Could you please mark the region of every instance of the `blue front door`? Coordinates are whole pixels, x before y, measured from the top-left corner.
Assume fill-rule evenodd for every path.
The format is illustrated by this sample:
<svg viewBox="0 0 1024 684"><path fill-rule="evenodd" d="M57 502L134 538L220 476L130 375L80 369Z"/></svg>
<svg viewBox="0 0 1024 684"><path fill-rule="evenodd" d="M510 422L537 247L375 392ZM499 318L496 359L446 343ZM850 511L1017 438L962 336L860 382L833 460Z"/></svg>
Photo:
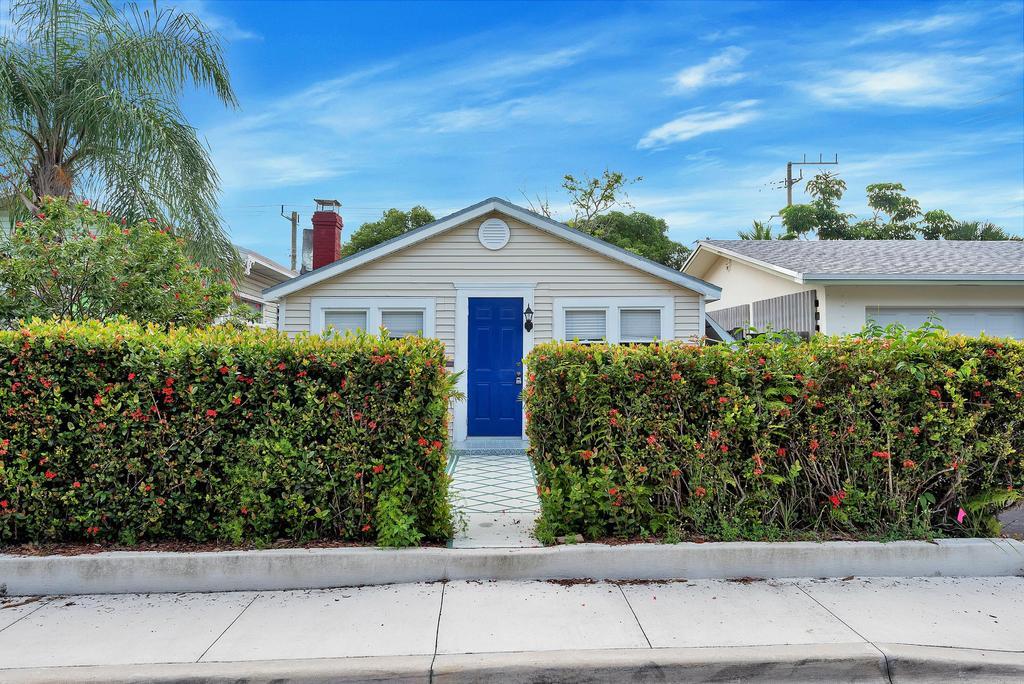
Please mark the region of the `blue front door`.
<svg viewBox="0 0 1024 684"><path fill-rule="evenodd" d="M523 298L469 298L469 306L467 390L468 418L467 435L472 436L520 436L522 432L522 406L519 396L522 389L523 327Z"/></svg>

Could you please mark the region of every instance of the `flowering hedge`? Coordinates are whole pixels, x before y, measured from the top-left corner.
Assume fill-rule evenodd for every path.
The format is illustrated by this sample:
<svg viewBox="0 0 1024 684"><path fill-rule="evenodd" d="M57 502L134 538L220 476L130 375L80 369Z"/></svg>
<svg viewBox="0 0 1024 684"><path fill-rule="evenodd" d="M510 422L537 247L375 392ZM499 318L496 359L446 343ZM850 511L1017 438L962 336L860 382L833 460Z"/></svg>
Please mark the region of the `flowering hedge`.
<svg viewBox="0 0 1024 684"><path fill-rule="evenodd" d="M264 542L285 538L300 541L319 539L362 540L400 546L447 538L451 531L446 465L447 407L454 385L444 369L444 346L435 340L362 337L328 340L311 336L292 340L273 331L232 328L160 330L131 324L37 322L0 336L0 543L99 540L130 544L145 540Z"/></svg>
<svg viewBox="0 0 1024 684"><path fill-rule="evenodd" d="M1024 481L1024 344L1010 340L963 338L925 329L911 332L891 330L879 337L816 337L809 343L757 339L737 347L673 344L639 347L550 343L534 349L528 358L529 380L525 395L532 458L537 471L542 508L541 537L581 532L590 538L654 534L673 538L754 539L846 537L879 538L998 534L994 513L1019 498Z"/></svg>

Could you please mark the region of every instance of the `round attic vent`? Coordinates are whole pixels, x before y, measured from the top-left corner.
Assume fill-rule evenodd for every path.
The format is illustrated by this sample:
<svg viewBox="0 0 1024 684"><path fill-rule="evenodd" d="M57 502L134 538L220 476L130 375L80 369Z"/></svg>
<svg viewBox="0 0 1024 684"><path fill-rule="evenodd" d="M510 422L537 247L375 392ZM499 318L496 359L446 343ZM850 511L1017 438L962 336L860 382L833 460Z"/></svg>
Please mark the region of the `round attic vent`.
<svg viewBox="0 0 1024 684"><path fill-rule="evenodd" d="M510 229L507 223L500 219L495 218L491 218L482 222L478 230L478 236L480 243L488 249L493 250L498 250L504 247L508 242L510 238Z"/></svg>

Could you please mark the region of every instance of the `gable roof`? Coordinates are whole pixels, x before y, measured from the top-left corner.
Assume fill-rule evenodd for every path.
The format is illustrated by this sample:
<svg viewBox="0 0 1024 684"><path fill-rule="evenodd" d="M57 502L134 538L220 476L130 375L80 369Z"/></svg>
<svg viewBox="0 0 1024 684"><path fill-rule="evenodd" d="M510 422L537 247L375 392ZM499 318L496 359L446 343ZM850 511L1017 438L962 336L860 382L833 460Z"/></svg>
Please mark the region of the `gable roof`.
<svg viewBox="0 0 1024 684"><path fill-rule="evenodd" d="M277 262L259 253L234 243L234 247L244 262L244 271L248 274L253 264L258 264L282 276L286 279L292 278L298 275L297 273Z"/></svg>
<svg viewBox="0 0 1024 684"><path fill-rule="evenodd" d="M741 260L788 277L798 282L895 280L944 281L1024 281L1024 241L872 240L707 240L700 242L683 267L686 272L701 258L700 251Z"/></svg>
<svg viewBox="0 0 1024 684"><path fill-rule="evenodd" d="M721 296L721 288L606 242L583 232L497 197L492 197L392 239L264 290L264 295L271 300L276 300L420 242L493 211L497 211L531 226L677 285L693 290L713 301Z"/></svg>

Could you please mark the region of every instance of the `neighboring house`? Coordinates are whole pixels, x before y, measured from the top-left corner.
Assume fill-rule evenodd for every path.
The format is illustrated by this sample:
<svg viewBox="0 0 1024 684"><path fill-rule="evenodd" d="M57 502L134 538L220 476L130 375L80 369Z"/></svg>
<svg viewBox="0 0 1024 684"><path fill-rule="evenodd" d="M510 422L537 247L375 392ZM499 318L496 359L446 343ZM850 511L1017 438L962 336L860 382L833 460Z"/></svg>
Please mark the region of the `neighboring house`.
<svg viewBox="0 0 1024 684"><path fill-rule="evenodd" d="M519 398L523 380L522 359L534 345L554 339L607 340L614 342L648 342L660 339L701 340L705 329L704 303L718 299L719 287L648 260L501 199L491 198L389 241L337 261L342 223L340 214L322 210L313 215L313 271L263 291L267 301L280 302L280 329L292 333L363 329L375 332L383 325L395 336L419 332L444 341L452 369L463 372L459 386L467 400L455 404L454 438L524 436L523 408Z"/></svg>
<svg viewBox="0 0 1024 684"><path fill-rule="evenodd" d="M713 282L722 288L722 298L708 306L708 314L725 328L787 329L809 335L816 331L828 334L856 333L869 321L917 328L930 316L936 316L945 328L957 334L1024 337L1024 241L932 241L918 240L850 241L709 240L700 242L682 269L687 274Z"/></svg>
<svg viewBox="0 0 1024 684"><path fill-rule="evenodd" d="M252 308L258 315L255 325L272 328L278 328L278 306L276 302L268 301L263 295L263 290L295 277L297 273L258 253L235 244L236 249L244 265L242 276L235 286L235 296L238 301Z"/></svg>

